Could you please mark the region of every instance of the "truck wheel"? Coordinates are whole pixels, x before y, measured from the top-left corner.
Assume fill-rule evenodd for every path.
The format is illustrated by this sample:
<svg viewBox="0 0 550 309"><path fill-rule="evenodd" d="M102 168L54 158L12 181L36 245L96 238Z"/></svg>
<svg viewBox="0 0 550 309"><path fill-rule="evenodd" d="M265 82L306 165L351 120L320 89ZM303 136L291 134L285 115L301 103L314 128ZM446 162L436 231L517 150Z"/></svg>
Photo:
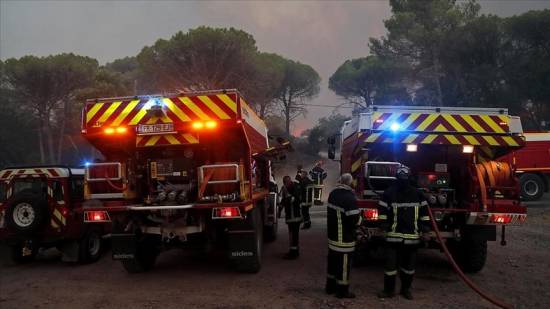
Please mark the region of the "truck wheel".
<svg viewBox="0 0 550 309"><path fill-rule="evenodd" d="M145 272L152 269L160 252L156 241L144 235L136 244L136 250L134 258L121 261L122 265L128 273L138 273Z"/></svg>
<svg viewBox="0 0 550 309"><path fill-rule="evenodd" d="M99 228L90 228L85 234L79 242L79 263L92 263L97 261L101 257L103 250L103 241L101 237L101 232Z"/></svg>
<svg viewBox="0 0 550 309"><path fill-rule="evenodd" d="M479 240L468 238L464 238L459 242L452 240L448 240L446 244L455 261L464 272L476 273L482 270L486 262L487 254L487 240Z"/></svg>
<svg viewBox="0 0 550 309"><path fill-rule="evenodd" d="M531 174L527 173L528 174L524 174L520 177L521 195L525 201L534 201L539 200L542 196L544 192L544 184L543 180L539 176L535 174Z"/></svg>
<svg viewBox="0 0 550 309"><path fill-rule="evenodd" d="M257 273L261 268L261 261L263 245L263 226L260 213L256 207L247 219L250 226L254 229L254 233L241 233L230 236L230 255L243 252L245 256L232 256L233 263L237 271L247 273Z"/></svg>
<svg viewBox="0 0 550 309"><path fill-rule="evenodd" d="M15 197L6 210L6 226L15 232L24 235L31 235L37 233L46 221L47 214L47 206L43 200L35 195L27 194L23 194Z"/></svg>
<svg viewBox="0 0 550 309"><path fill-rule="evenodd" d="M482 270L486 262L487 254L487 240L477 240L471 239L469 240L463 240L463 263L462 267L465 272L476 273Z"/></svg>

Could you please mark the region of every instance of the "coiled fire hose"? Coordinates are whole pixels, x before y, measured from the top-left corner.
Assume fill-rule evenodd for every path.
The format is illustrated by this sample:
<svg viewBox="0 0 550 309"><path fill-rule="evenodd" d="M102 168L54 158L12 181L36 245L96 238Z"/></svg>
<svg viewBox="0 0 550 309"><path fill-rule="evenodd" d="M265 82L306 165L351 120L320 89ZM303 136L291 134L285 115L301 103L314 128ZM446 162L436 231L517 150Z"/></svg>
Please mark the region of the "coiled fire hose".
<svg viewBox="0 0 550 309"><path fill-rule="evenodd" d="M440 234L439 228L438 228L434 217L430 207L427 207L432 226L438 240L443 250L446 257L453 267L455 271L465 284L473 290L483 298L495 305L501 308L506 309L512 309L512 306L506 303L483 291L470 280L462 271L453 258L448 249Z"/></svg>
<svg viewBox="0 0 550 309"><path fill-rule="evenodd" d="M476 172L480 187L480 195L483 208L483 211L487 211L487 181L490 187L506 186L510 186L510 183L513 178L513 170L511 166L505 162L487 161L475 165L476 169Z"/></svg>

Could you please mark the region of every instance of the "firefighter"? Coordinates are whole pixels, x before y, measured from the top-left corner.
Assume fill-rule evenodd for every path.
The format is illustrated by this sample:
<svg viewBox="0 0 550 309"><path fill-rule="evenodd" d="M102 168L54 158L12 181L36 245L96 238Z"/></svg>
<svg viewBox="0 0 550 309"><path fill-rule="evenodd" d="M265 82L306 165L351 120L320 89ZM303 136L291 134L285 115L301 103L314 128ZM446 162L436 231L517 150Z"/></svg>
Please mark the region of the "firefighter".
<svg viewBox="0 0 550 309"><path fill-rule="evenodd" d="M333 191L329 194L327 209L328 258L327 267L327 279L325 288L326 294L331 294L335 293L337 298L353 298L356 296L349 291L349 283L350 267L353 253L355 249L356 229L361 220L354 191L351 186L353 179L351 174L346 173L341 176L339 183Z"/></svg>
<svg viewBox="0 0 550 309"><path fill-rule="evenodd" d="M295 259L299 257L299 232L302 219L300 208L301 198L301 194L298 181L291 181L290 176L284 176L283 181L281 204L284 208L285 212L285 217L289 232L289 252L283 257L286 259Z"/></svg>
<svg viewBox="0 0 550 309"><path fill-rule="evenodd" d="M303 229L307 229L311 228L310 208L312 203L312 195L313 191L312 182L310 178L309 180L308 174L305 170L301 170L296 177L300 185L301 197L301 211L304 222L302 228Z"/></svg>
<svg viewBox="0 0 550 309"><path fill-rule="evenodd" d="M386 259L384 267L384 290L378 294L378 298L390 298L394 296L397 275L399 272L401 284L400 294L407 299L413 299L410 289L415 271L416 252L420 242L428 237L430 219L427 210L427 202L422 193L410 183L410 169L404 165L397 169L395 183L385 191L378 205L379 219L386 232L385 246L386 250Z"/></svg>
<svg viewBox="0 0 550 309"><path fill-rule="evenodd" d="M313 192L313 198L314 204L318 205L322 205L322 197L323 183L327 176L327 172L322 168L322 161L318 161L315 165L313 169L309 172L309 174L313 182L314 191Z"/></svg>

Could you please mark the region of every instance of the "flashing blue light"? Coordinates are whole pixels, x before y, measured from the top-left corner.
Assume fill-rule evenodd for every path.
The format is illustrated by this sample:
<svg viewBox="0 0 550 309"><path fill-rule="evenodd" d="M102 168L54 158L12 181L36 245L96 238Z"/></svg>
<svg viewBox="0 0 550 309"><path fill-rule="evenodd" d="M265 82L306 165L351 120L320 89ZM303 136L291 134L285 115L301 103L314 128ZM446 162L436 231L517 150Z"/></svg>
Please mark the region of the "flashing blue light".
<svg viewBox="0 0 550 309"><path fill-rule="evenodd" d="M86 161L85 160L84 165L85 167L89 167L91 163L92 162Z"/></svg>
<svg viewBox="0 0 550 309"><path fill-rule="evenodd" d="M391 124L390 129L391 131L396 132L400 130L401 128L400 124L395 122Z"/></svg>

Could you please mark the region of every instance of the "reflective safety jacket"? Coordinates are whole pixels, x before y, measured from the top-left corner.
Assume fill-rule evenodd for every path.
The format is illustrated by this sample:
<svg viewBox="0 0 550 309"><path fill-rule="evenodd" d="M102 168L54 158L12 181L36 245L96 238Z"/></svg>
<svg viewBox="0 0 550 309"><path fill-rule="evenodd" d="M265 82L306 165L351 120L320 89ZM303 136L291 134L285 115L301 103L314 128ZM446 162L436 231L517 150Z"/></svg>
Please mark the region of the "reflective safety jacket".
<svg viewBox="0 0 550 309"><path fill-rule="evenodd" d="M301 214L300 204L301 202L301 195L299 183L298 184L295 180L290 187L283 186L281 189L281 204L284 208L285 212L285 223L298 223L303 221Z"/></svg>
<svg viewBox="0 0 550 309"><path fill-rule="evenodd" d="M386 232L386 242L402 242L405 244L416 244L420 243L420 233L430 231L430 220L427 209L428 204L422 193L418 189L413 186L408 184L404 185L395 184L387 189L384 193L378 205L379 221Z"/></svg>
<svg viewBox="0 0 550 309"><path fill-rule="evenodd" d="M318 166L315 166L309 173L310 177L315 185L322 185L324 180L327 176L327 172L322 168Z"/></svg>
<svg viewBox="0 0 550 309"><path fill-rule="evenodd" d="M350 252L354 251L356 240L356 230L357 226L360 222L360 211L357 207L357 202L356 197L352 188L346 185L340 184L329 194L327 209L327 223L328 243L329 249L340 252Z"/></svg>
<svg viewBox="0 0 550 309"><path fill-rule="evenodd" d="M308 207L312 206L313 200L313 190L311 178L310 180L309 177L301 177L299 180L299 184L301 196L300 195L301 201L301 206L304 207Z"/></svg>

